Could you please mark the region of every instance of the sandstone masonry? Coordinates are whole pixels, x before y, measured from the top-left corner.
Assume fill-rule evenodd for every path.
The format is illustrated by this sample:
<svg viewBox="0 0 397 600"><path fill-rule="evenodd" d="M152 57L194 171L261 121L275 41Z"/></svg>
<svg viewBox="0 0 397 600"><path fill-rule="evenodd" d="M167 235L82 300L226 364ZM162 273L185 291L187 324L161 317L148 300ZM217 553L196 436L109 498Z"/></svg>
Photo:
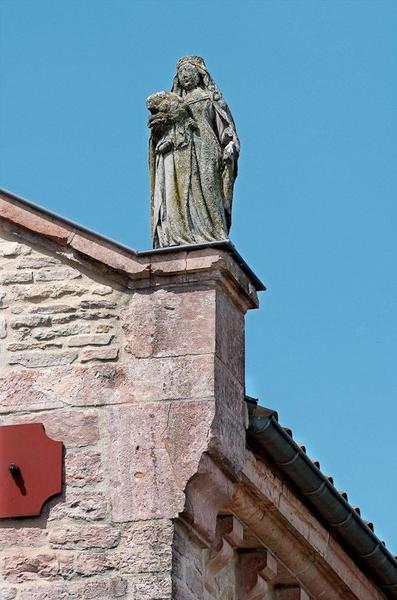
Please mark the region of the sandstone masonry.
<svg viewBox="0 0 397 600"><path fill-rule="evenodd" d="M373 581L362 571L265 457L255 455L246 445L247 407L245 400L244 345L244 318L247 310L258 306L258 281L227 244L199 249L152 252L139 255L4 193L0 196L0 424L43 422L47 435L65 444L63 493L47 501L40 517L0 520L0 600L78 600L122 598L128 600L280 600L307 599L371 600L385 598Z"/></svg>

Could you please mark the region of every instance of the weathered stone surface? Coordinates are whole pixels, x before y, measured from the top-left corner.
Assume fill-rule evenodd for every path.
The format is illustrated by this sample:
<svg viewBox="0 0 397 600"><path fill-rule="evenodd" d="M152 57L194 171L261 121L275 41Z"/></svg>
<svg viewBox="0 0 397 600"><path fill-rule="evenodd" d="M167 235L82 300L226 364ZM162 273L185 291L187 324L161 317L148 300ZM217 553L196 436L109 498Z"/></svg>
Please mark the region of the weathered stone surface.
<svg viewBox="0 0 397 600"><path fill-rule="evenodd" d="M118 576L111 577L67 582L61 584L55 583L25 587L20 592L18 600L108 600L126 597L127 589L127 580ZM143 596L140 600L144 600Z"/></svg>
<svg viewBox="0 0 397 600"><path fill-rule="evenodd" d="M29 555L21 553L7 555L0 557L0 571L6 580L12 583L18 583L39 577L47 579L60 578L65 578L71 575L73 571L73 556L69 554L54 552L29 553Z"/></svg>
<svg viewBox="0 0 397 600"><path fill-rule="evenodd" d="M0 316L0 339L4 339L6 337L7 333L7 323L5 318Z"/></svg>
<svg viewBox="0 0 397 600"><path fill-rule="evenodd" d="M92 289L92 293L96 295L104 296L112 293L114 289L109 286L105 285L98 285Z"/></svg>
<svg viewBox="0 0 397 600"><path fill-rule="evenodd" d="M125 273L134 277L142 277L145 273L149 274L150 268L148 262L142 261L137 257L132 257L126 253L124 253L113 248L106 247L104 243L99 243L89 238L82 234L76 234L70 242L71 247L81 253L83 253L97 261L101 261L118 271Z"/></svg>
<svg viewBox="0 0 397 600"><path fill-rule="evenodd" d="M137 357L162 356L184 356L190 354L202 354L214 352L215 346L215 290L203 290L185 289L176 291L160 289L159 291L135 293L126 309L122 315L122 327L127 340L125 350Z"/></svg>
<svg viewBox="0 0 397 600"><path fill-rule="evenodd" d="M44 342L16 342L18 343L9 344L6 349L11 352L15 352L27 350L43 349L47 349L62 348L62 343Z"/></svg>
<svg viewBox="0 0 397 600"><path fill-rule="evenodd" d="M223 363L239 381L243 385L245 385L245 350L244 327L244 316L223 290L218 290L216 297L216 331L215 335L216 345L216 353L218 357Z"/></svg>
<svg viewBox="0 0 397 600"><path fill-rule="evenodd" d="M53 325L66 324L77 320L82 317L81 316L81 315L74 313L76 314L63 314L52 316L52 321Z"/></svg>
<svg viewBox="0 0 397 600"><path fill-rule="evenodd" d="M40 213L24 206L11 203L6 199L0 197L0 214L3 219L8 222L14 223L19 227L23 227L29 231L33 231L36 235L38 234L56 241L62 244L66 244L72 232L64 225L56 224L52 219L47 216L43 217ZM18 254L24 254L24 245Z"/></svg>
<svg viewBox="0 0 397 600"><path fill-rule="evenodd" d="M95 521L104 519L107 515L108 505L103 493L99 492L89 494L87 493L67 493L65 501L57 503L50 509L49 520L52 521L62 519L80 519L88 521Z"/></svg>
<svg viewBox="0 0 397 600"><path fill-rule="evenodd" d="M98 333L108 333L113 327L113 325L111 324L101 324L103 323L96 325L95 330Z"/></svg>
<svg viewBox="0 0 397 600"><path fill-rule="evenodd" d="M50 372L43 373L40 379L40 384L42 388L54 394L68 404L79 406L100 405L120 403L129 401L133 399L126 384L126 374L124 368L111 364L98 364L94 365L76 365L57 371L56 377ZM104 348L95 348L93 352L101 352Z"/></svg>
<svg viewBox="0 0 397 600"><path fill-rule="evenodd" d="M120 530L105 525L101 526L97 525L76 525L64 524L50 527L48 537L50 544L53 548L76 549L86 549L93 548L104 549L116 547L118 545L120 537Z"/></svg>
<svg viewBox="0 0 397 600"><path fill-rule="evenodd" d="M8 527L0 527L0 550L8 550L13 548L22 546L30 548L43 546L46 542L46 531L39 527L31 527L23 526L18 528L17 526L12 526Z"/></svg>
<svg viewBox="0 0 397 600"><path fill-rule="evenodd" d="M0 274L0 283L4 285L14 284L19 283L29 283L33 281L33 275L31 271L16 271L14 272L7 272Z"/></svg>
<svg viewBox="0 0 397 600"><path fill-rule="evenodd" d="M68 346L75 347L90 345L100 346L104 345L108 345L110 343L114 336L110 334L93 334L89 335L77 335L68 341Z"/></svg>
<svg viewBox="0 0 397 600"><path fill-rule="evenodd" d="M41 281L45 282L50 281L61 281L70 280L78 278L81 278L81 273L76 269L69 267L61 267L63 268L51 269L43 269L39 271L35 275L35 281L39 282Z"/></svg>
<svg viewBox="0 0 397 600"><path fill-rule="evenodd" d="M207 449L211 423L214 416L214 402L202 400L198 402L153 403L144 405L136 405L132 411L127 405L108 408L107 426L112 443L110 450L110 489L113 520L118 521L158 518L172 518L182 510L184 505L184 487L197 468L202 453Z"/></svg>
<svg viewBox="0 0 397 600"><path fill-rule="evenodd" d="M49 326L51 325L51 317L47 316L37 315L25 315L17 318L11 319L10 324L11 328L18 329L24 327Z"/></svg>
<svg viewBox="0 0 397 600"><path fill-rule="evenodd" d="M22 415L18 415L14 418L10 419L10 423L14 422L21 423L31 423L38 422L43 423L48 436L56 440L62 441L66 448L73 447L82 447L90 445L96 442L99 438L98 416L96 412L79 410L59 410L47 412L39 412L38 414Z"/></svg>
<svg viewBox="0 0 397 600"><path fill-rule="evenodd" d="M37 269L51 267L60 264L61 261L55 257L43 255L37 255L33 256L26 256L22 258L17 261L16 266L19 269L26 269L24 268Z"/></svg>
<svg viewBox="0 0 397 600"><path fill-rule="evenodd" d="M74 323L68 325L64 327L55 327L51 329L45 330L36 330L32 332L32 336L36 339L41 340L48 340L52 339L56 337L67 337L87 333L91 330L88 324L82 323Z"/></svg>
<svg viewBox="0 0 397 600"><path fill-rule="evenodd" d="M58 352L54 351L44 351L37 352L15 353L11 355L8 360L9 364L19 364L28 368L33 368L55 366L70 364L77 359L77 353L73 351L62 351Z"/></svg>
<svg viewBox="0 0 397 600"><path fill-rule="evenodd" d="M28 254L31 252L31 248L23 244L15 242L1 241L0 244L0 257L7 257L9 258Z"/></svg>
<svg viewBox="0 0 397 600"><path fill-rule="evenodd" d="M61 298L67 295L74 296L80 296L87 292L88 292L88 287L83 285L77 284L74 282L59 282L57 283L52 283L37 285L28 285L19 288L15 291L17 299L23 299L29 301L39 301L37 300L52 298L52 299Z"/></svg>
<svg viewBox="0 0 397 600"><path fill-rule="evenodd" d="M158 544L169 545L172 543L174 536L174 525L172 521L167 519L152 519L154 520L137 521L126 524L122 530L122 540L125 546L144 545L149 544L154 546Z"/></svg>
<svg viewBox="0 0 397 600"><path fill-rule="evenodd" d="M66 484L69 486L81 488L96 484L103 480L103 475L101 463L101 457L98 452L88 451L75 451L67 450L65 461L66 479Z"/></svg>
<svg viewBox="0 0 397 600"><path fill-rule="evenodd" d="M185 356L149 359L132 359L126 365L126 377L131 386L130 397L140 402L150 401L154 398L160 400L191 398L207 398L214 395L214 359L212 355ZM200 376L196 377L199 372Z"/></svg>
<svg viewBox="0 0 397 600"><path fill-rule="evenodd" d="M171 576L168 574L150 574L142 573L134 577L132 581L132 588L137 599L148 600L167 600L171 598L172 588Z"/></svg>
<svg viewBox="0 0 397 600"><path fill-rule="evenodd" d="M14 600L18 592L17 588L13 587L7 587L7 588L2 586L1 588L0 586L0 600Z"/></svg>
<svg viewBox="0 0 397 600"><path fill-rule="evenodd" d="M8 307L8 304L5 302L6 294L5 290L0 288L0 309L4 309Z"/></svg>
<svg viewBox="0 0 397 600"><path fill-rule="evenodd" d="M109 309L116 308L117 304L113 301L104 299L89 299L85 300L80 301L80 307L83 309L98 309L104 308Z"/></svg>
<svg viewBox="0 0 397 600"><path fill-rule="evenodd" d="M62 402L52 389L41 386L36 374L34 371L19 370L17 371L12 371L0 378L0 412L5 413L12 412L41 410L58 408L63 406Z"/></svg>
<svg viewBox="0 0 397 600"><path fill-rule="evenodd" d="M76 312L76 308L72 306L65 304L52 304L48 305L31 306L30 310L31 313L41 313L50 314L67 313Z"/></svg>
<svg viewBox="0 0 397 600"><path fill-rule="evenodd" d="M234 180L237 174L237 165L239 153L239 143L233 119L222 96L208 72L203 59L195 56L187 56L178 61L176 75L173 81L172 92L161 92L153 94L147 99L147 106L151 114L148 123L151 128L150 146L152 218L152 236L154 248L227 239L231 221L231 212ZM206 111L199 108L205 100ZM193 164L191 156L199 157ZM212 113L218 115L218 119L211 118Z"/></svg>
<svg viewBox="0 0 397 600"><path fill-rule="evenodd" d="M95 554L88 552L81 552L76 560L76 569L77 573L86 576L98 575L110 570L123 574L150 573L157 573L171 571L172 551L171 545L159 545L153 546L147 544L145 545L136 545L130 548L107 553Z"/></svg>
<svg viewBox="0 0 397 600"><path fill-rule="evenodd" d="M81 352L80 357L81 362L83 363L95 360L107 361L112 360L117 360L119 351L117 347L109 347L107 348L85 349Z"/></svg>

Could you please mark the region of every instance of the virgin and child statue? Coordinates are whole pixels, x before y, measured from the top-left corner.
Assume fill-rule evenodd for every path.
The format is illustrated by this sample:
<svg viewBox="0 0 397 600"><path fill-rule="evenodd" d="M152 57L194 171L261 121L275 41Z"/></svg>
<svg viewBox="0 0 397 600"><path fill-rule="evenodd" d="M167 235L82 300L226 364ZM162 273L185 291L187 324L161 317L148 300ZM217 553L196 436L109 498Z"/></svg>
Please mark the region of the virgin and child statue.
<svg viewBox="0 0 397 600"><path fill-rule="evenodd" d="M151 183L152 236L154 248L227 240L231 224L231 214L234 182L237 175L237 165L239 153L239 143L233 119L220 91L208 71L202 58L195 56L186 56L179 60L171 92L159 92L151 95L146 102L150 113L148 124L151 130L149 146L149 160Z"/></svg>

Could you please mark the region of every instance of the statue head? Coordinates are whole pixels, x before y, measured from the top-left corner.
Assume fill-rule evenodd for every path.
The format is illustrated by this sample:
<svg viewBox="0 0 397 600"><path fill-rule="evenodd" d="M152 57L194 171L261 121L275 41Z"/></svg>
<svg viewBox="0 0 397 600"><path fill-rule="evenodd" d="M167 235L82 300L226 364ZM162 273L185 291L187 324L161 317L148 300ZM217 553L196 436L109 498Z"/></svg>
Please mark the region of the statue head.
<svg viewBox="0 0 397 600"><path fill-rule="evenodd" d="M192 55L183 57L178 61L176 66L177 72L175 78L174 76L172 91L180 95L187 91L199 86L206 90L210 93L213 100L223 103L222 95L208 71L205 62L201 57Z"/></svg>
<svg viewBox="0 0 397 600"><path fill-rule="evenodd" d="M177 69L177 76L180 84L184 90L188 91L196 88L199 84L201 77L199 72L195 65L191 63L186 61L181 64Z"/></svg>

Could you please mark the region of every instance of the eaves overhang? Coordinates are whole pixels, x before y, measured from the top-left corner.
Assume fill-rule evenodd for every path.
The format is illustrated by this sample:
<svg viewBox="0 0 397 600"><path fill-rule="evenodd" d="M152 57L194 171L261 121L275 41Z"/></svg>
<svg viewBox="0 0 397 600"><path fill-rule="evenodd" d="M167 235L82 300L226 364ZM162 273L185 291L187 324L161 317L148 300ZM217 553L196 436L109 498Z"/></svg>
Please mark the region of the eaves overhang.
<svg viewBox="0 0 397 600"><path fill-rule="evenodd" d="M250 402L250 421L247 434L249 444L253 449L267 454L280 471L294 484L295 488L335 534L343 541L350 550L350 554L367 574L371 576L388 598L397 598L397 560L387 549L371 528L372 524L367 524L358 513L336 489L330 480L310 459L305 452L294 440L291 432L283 428L278 422L277 412L271 410L259 408L260 415Z"/></svg>

